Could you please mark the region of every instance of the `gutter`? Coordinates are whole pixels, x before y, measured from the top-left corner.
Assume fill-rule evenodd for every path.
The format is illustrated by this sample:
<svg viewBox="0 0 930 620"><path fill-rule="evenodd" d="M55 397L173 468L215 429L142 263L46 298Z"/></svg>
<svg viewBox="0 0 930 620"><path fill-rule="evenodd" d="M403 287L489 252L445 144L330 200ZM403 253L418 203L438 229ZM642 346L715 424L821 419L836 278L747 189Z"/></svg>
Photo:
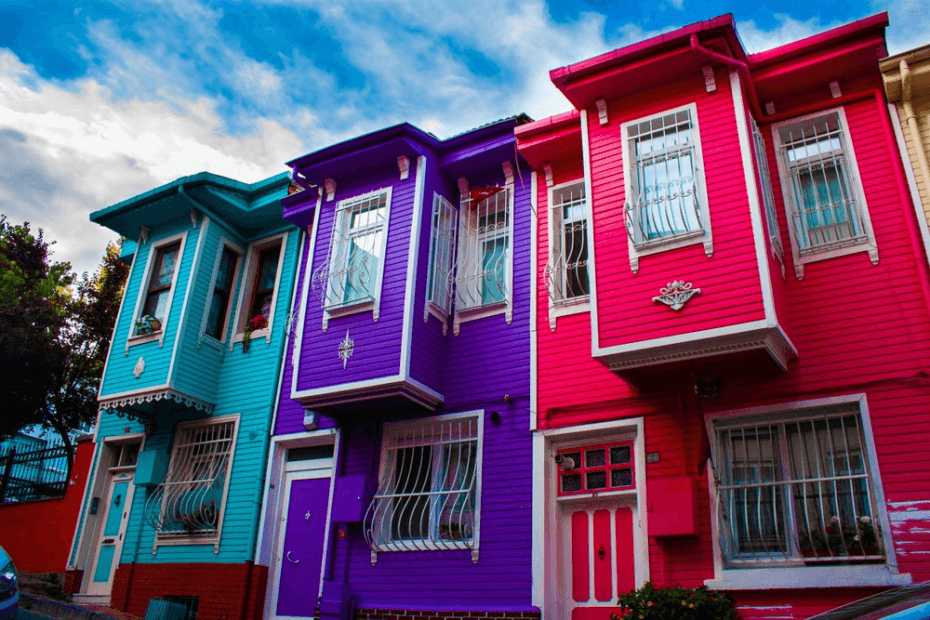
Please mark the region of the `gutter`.
<svg viewBox="0 0 930 620"><path fill-rule="evenodd" d="M916 116L912 102L912 87L911 70L906 60L902 58L899 64L899 70L901 75L902 103L905 113L906 120L917 155L919 168L925 185L930 184L930 166L928 166L926 150L921 138Z"/></svg>

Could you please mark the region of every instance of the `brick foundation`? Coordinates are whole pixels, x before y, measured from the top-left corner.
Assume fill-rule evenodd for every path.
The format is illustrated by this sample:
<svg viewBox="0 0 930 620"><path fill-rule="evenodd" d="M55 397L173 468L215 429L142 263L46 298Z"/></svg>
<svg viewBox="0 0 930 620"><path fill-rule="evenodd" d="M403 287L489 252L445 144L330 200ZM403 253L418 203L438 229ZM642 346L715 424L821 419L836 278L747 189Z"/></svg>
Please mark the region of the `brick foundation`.
<svg viewBox="0 0 930 620"><path fill-rule="evenodd" d="M83 578L84 572L83 570L67 570L65 573L63 588L64 593L73 594L79 592Z"/></svg>
<svg viewBox="0 0 930 620"><path fill-rule="evenodd" d="M268 567L245 562L235 564L221 563L148 564L144 563L119 564L115 572L110 607L144 618L150 599L163 596L195 596L199 598L197 620L262 620L268 572Z"/></svg>
<svg viewBox="0 0 930 620"><path fill-rule="evenodd" d="M530 612L446 611L438 610L411 610L359 608L355 610L354 620L486 620L490 619L497 620L540 620L540 611Z"/></svg>

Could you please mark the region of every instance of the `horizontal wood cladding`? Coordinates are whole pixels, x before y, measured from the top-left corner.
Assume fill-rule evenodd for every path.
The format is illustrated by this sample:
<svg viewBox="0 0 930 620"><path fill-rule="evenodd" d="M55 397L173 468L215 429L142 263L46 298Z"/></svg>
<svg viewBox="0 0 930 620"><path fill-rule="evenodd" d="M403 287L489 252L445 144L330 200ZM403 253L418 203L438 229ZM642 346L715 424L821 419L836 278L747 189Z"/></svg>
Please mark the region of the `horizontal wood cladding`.
<svg viewBox="0 0 930 620"><path fill-rule="evenodd" d="M660 87L609 103L610 123L600 126L595 112L590 110L588 127L591 153L592 210L597 277L598 331L601 348L679 335L763 319L762 292L750 218L748 197L727 73L718 71L717 91L706 94L703 80L696 77L668 87ZM713 258L708 258L701 243L640 257L638 274L631 273L624 216L624 168L621 124L692 103L696 104L706 186L702 208L708 209L713 235ZM689 282L702 290L679 313L652 301L662 287L675 280Z"/></svg>
<svg viewBox="0 0 930 620"><path fill-rule="evenodd" d="M333 202L322 202L311 272L329 264L334 222L339 201L388 187L392 188L380 300L379 318L374 322L372 310L330 318L327 331L322 331L323 311L317 291L309 290L301 294L307 296L307 310L304 325L297 387L299 391L326 388L361 381L397 375L400 371L406 276L416 175L412 174L400 182L396 168L344 186L340 185ZM348 332L355 345L354 353L344 367L339 355L339 346Z"/></svg>
<svg viewBox="0 0 930 620"><path fill-rule="evenodd" d="M896 108L898 112L908 156L912 164L916 184L918 189L920 200L924 208L927 219L930 220L930 179L925 179L919 165L917 152L918 144L914 139L904 107L899 102ZM930 96L915 97L912 102L918 134L918 140L925 153L930 153Z"/></svg>
<svg viewBox="0 0 930 620"><path fill-rule="evenodd" d="M219 618L246 620L261 620L262 616L269 568L249 562L242 563L152 564L143 563L121 564L116 569L110 607L140 618L145 617L150 599L168 596L197 597L197 617L208 619Z"/></svg>
<svg viewBox="0 0 930 620"><path fill-rule="evenodd" d="M774 590L730 592L729 594L734 601L738 616L742 620L804 620L818 614L823 613L852 602L879 593L879 588L812 588L803 590Z"/></svg>

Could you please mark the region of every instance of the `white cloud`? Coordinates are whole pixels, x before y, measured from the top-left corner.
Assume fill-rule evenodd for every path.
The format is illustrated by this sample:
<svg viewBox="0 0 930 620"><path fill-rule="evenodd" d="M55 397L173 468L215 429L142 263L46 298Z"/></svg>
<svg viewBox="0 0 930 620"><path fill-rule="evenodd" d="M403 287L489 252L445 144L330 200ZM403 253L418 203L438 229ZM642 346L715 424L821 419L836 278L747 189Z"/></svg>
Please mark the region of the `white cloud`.
<svg viewBox="0 0 930 620"><path fill-rule="evenodd" d="M0 152L5 160L0 168L0 208L13 222L27 220L46 231L46 238L58 241L55 248L57 260L70 260L79 271L94 269L107 242L113 234L88 221L89 213L184 176L205 170L246 182L254 182L284 170L282 153L299 153L303 146L295 134L275 121L258 119L251 134L239 137L226 135L212 100L201 97L179 108L173 103L132 98L116 99L108 88L90 79L83 79L70 90L42 80L8 50L0 49Z"/></svg>

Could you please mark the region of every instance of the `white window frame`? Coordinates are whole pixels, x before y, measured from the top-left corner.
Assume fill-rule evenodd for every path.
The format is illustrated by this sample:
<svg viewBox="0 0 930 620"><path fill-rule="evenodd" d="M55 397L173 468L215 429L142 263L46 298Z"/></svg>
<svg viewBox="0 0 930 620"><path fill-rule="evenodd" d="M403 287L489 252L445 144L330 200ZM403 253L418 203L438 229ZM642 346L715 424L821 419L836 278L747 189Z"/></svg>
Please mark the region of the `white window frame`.
<svg viewBox="0 0 930 620"><path fill-rule="evenodd" d="M205 302L204 312L200 328L198 344L204 341L215 343L225 343L231 324L235 322L235 317L233 316L237 293L237 281L241 276L241 268L245 253L242 248L235 244L225 237L221 236L213 264L213 268ZM218 340L206 333L207 325L212 304L212 296L218 277L220 263L223 253L227 248L236 254L237 258L233 268L233 276L230 293L225 312L225 317L221 332L221 336Z"/></svg>
<svg viewBox="0 0 930 620"><path fill-rule="evenodd" d="M720 474L713 466L708 468L715 574L715 578L704 583L712 589L757 590L766 589L796 588L798 583L805 583L809 587L852 587L902 585L911 582L911 575L898 573L896 554L891 532L868 407L865 394L852 394L840 396L764 406L710 414L706 418L706 429L711 438L712 456L715 460L719 454L717 428L771 424L775 425L794 420L802 420L821 417L817 409L846 405L857 405L862 442L862 457L869 468L874 515L873 522L881 528L881 542L885 557L885 563L856 563L821 565L806 563L803 558L793 558L786 561L759 562L756 566L730 568L725 566L717 511L721 502L717 487ZM786 520L792 519L793 507L786 506Z"/></svg>
<svg viewBox="0 0 930 620"><path fill-rule="evenodd" d="M710 212L708 203L702 145L696 103L688 104L626 122L621 125L622 146L624 173L624 220L627 228L628 246L631 269L634 274L638 272L640 257L698 244L703 244L705 253L710 258L713 253L713 239ZM633 182L636 174L633 168L637 161L636 156L631 146L630 128L637 124L677 114L685 111L689 113L693 141L692 154L695 212L698 228L684 232L652 239L643 239L635 223L636 215L629 212L633 209L631 198L638 193Z"/></svg>
<svg viewBox="0 0 930 620"><path fill-rule="evenodd" d="M796 275L799 280L803 279L804 265L814 262L861 252L867 252L873 265L878 263L878 251L863 188L859 174L859 167L844 107L837 107L793 118L789 120L773 124L771 128L777 157L778 169L788 224ZM792 196L793 183L789 175L789 167L785 153L787 147L781 135L782 129L830 116L837 115L839 136L843 150L841 157L845 157L848 169L846 171L847 182L862 231L862 238L858 240L837 241L822 248L801 248L798 241L799 233L794 214L799 208Z"/></svg>
<svg viewBox="0 0 930 620"><path fill-rule="evenodd" d="M458 212L450 201L438 193L434 193L433 206L431 219L430 254L426 295L427 299L424 311L424 322L431 314L442 322L444 335L447 331L447 320L452 311L453 295L452 276L455 265L458 224ZM435 278L438 269L440 279Z"/></svg>
<svg viewBox="0 0 930 620"><path fill-rule="evenodd" d="M479 553L484 427L484 409L467 412L428 417L412 421L385 423L383 428L379 472L379 487L366 515L365 524L365 536L372 550L372 562L376 561L376 553L384 552L464 550L470 549L473 562L477 562ZM471 540L444 540L439 534L442 526L435 517L438 498L449 496L450 492L439 487L438 467L442 452L438 450L432 450L431 458L430 524L430 538L393 539L391 530L393 526L393 505L396 481L393 481L395 460L389 455L392 449L421 446L436 446L468 443L475 442L475 461L471 479L474 496L473 533ZM413 440L404 446L390 446L392 440L405 433L418 430L424 434L430 432L431 442ZM462 434L462 423L473 425L473 433L464 439L454 439L453 431ZM387 535L382 534L385 526L388 530Z"/></svg>
<svg viewBox="0 0 930 620"><path fill-rule="evenodd" d="M254 242L249 245L245 264L240 281L236 314L233 332L233 336L230 340L230 351L234 344L243 341L245 328L251 317L247 316L249 312L251 303L255 277L261 251L280 243L280 249L271 306L268 319L268 326L264 329L253 331L251 337L253 342L259 338L264 337L269 344L274 327L274 322L280 289L280 285L287 247L289 232L284 232Z"/></svg>
<svg viewBox="0 0 930 620"><path fill-rule="evenodd" d="M563 236L563 225L562 208L565 203L555 204L555 197L558 192L569 188L578 187L581 193L582 216L572 220L573 225L582 222L582 243L587 247L588 240L587 229L590 225L590 202L586 194L586 185L583 177L549 187L547 195L548 211L548 235L549 261L545 269L546 283L549 294L549 315L550 329L555 331L557 317L586 312L590 310L591 271L589 267L591 260L590 250L586 248L586 277L589 294L568 297L565 288L565 282L567 266L562 250Z"/></svg>
<svg viewBox="0 0 930 620"><path fill-rule="evenodd" d="M388 237L393 186L389 186L339 201L334 216L333 227L325 276L322 283L323 326L324 332L328 327L329 318L372 310L374 322L379 318L381 294L386 258L386 249ZM348 247L342 248L350 242L352 231L347 228L349 224L347 215L355 205L372 199L384 194L385 208L381 227L379 245L380 259L373 289L369 296L348 302L336 299L333 278L339 278L344 291L349 269L342 268L340 264L349 260ZM363 230L370 230L377 227L369 224Z"/></svg>
<svg viewBox="0 0 930 620"><path fill-rule="evenodd" d="M182 269L187 237L187 232L183 232L150 244L143 278L140 282L140 288L137 295L136 304L129 327L126 352L128 355L128 347L157 340L162 346L171 316L171 312L179 275ZM177 264L172 277L172 281L167 301L167 311L160 330L146 334L135 335L135 322L141 318L149 288L149 284L153 274L155 258L161 248L172 244L180 241Z"/></svg>
<svg viewBox="0 0 930 620"><path fill-rule="evenodd" d="M155 521L156 531L153 543L153 556L159 546L166 546L200 544L213 544L214 554L218 554L222 533L226 503L228 499L231 477L236 450L240 418L239 414L228 415L178 423L174 429L172 446L164 481L151 494L146 503L145 511L150 521ZM165 489L177 482L169 479L177 466L176 460L179 448L178 440L182 432L231 423L231 440L226 458L222 495L217 510L215 535L188 535L162 532L160 525L164 518L164 512L166 508Z"/></svg>
<svg viewBox="0 0 930 620"><path fill-rule="evenodd" d="M458 335L461 323L500 314L505 314L506 323L510 323L512 319L513 295L514 191L514 182L507 182L502 191L507 193L504 207L508 224L508 231L503 235L481 233L478 229L471 227L472 215L487 200L496 200L500 192L476 203L470 197L470 190L462 194L460 202L457 246L455 305L453 333ZM471 273L470 263L474 263L478 256L484 255L480 250L484 241L504 237L507 241L504 264L506 291L502 300L472 305L467 305L466 294L476 298L475 292L479 287L478 280L483 272Z"/></svg>
<svg viewBox="0 0 930 620"><path fill-rule="evenodd" d="M771 176L768 164L766 147L763 135L755 120L750 115L750 132L757 163L756 175L761 191L770 249L772 256L777 259L782 266L782 274L784 277L784 250L779 227Z"/></svg>

